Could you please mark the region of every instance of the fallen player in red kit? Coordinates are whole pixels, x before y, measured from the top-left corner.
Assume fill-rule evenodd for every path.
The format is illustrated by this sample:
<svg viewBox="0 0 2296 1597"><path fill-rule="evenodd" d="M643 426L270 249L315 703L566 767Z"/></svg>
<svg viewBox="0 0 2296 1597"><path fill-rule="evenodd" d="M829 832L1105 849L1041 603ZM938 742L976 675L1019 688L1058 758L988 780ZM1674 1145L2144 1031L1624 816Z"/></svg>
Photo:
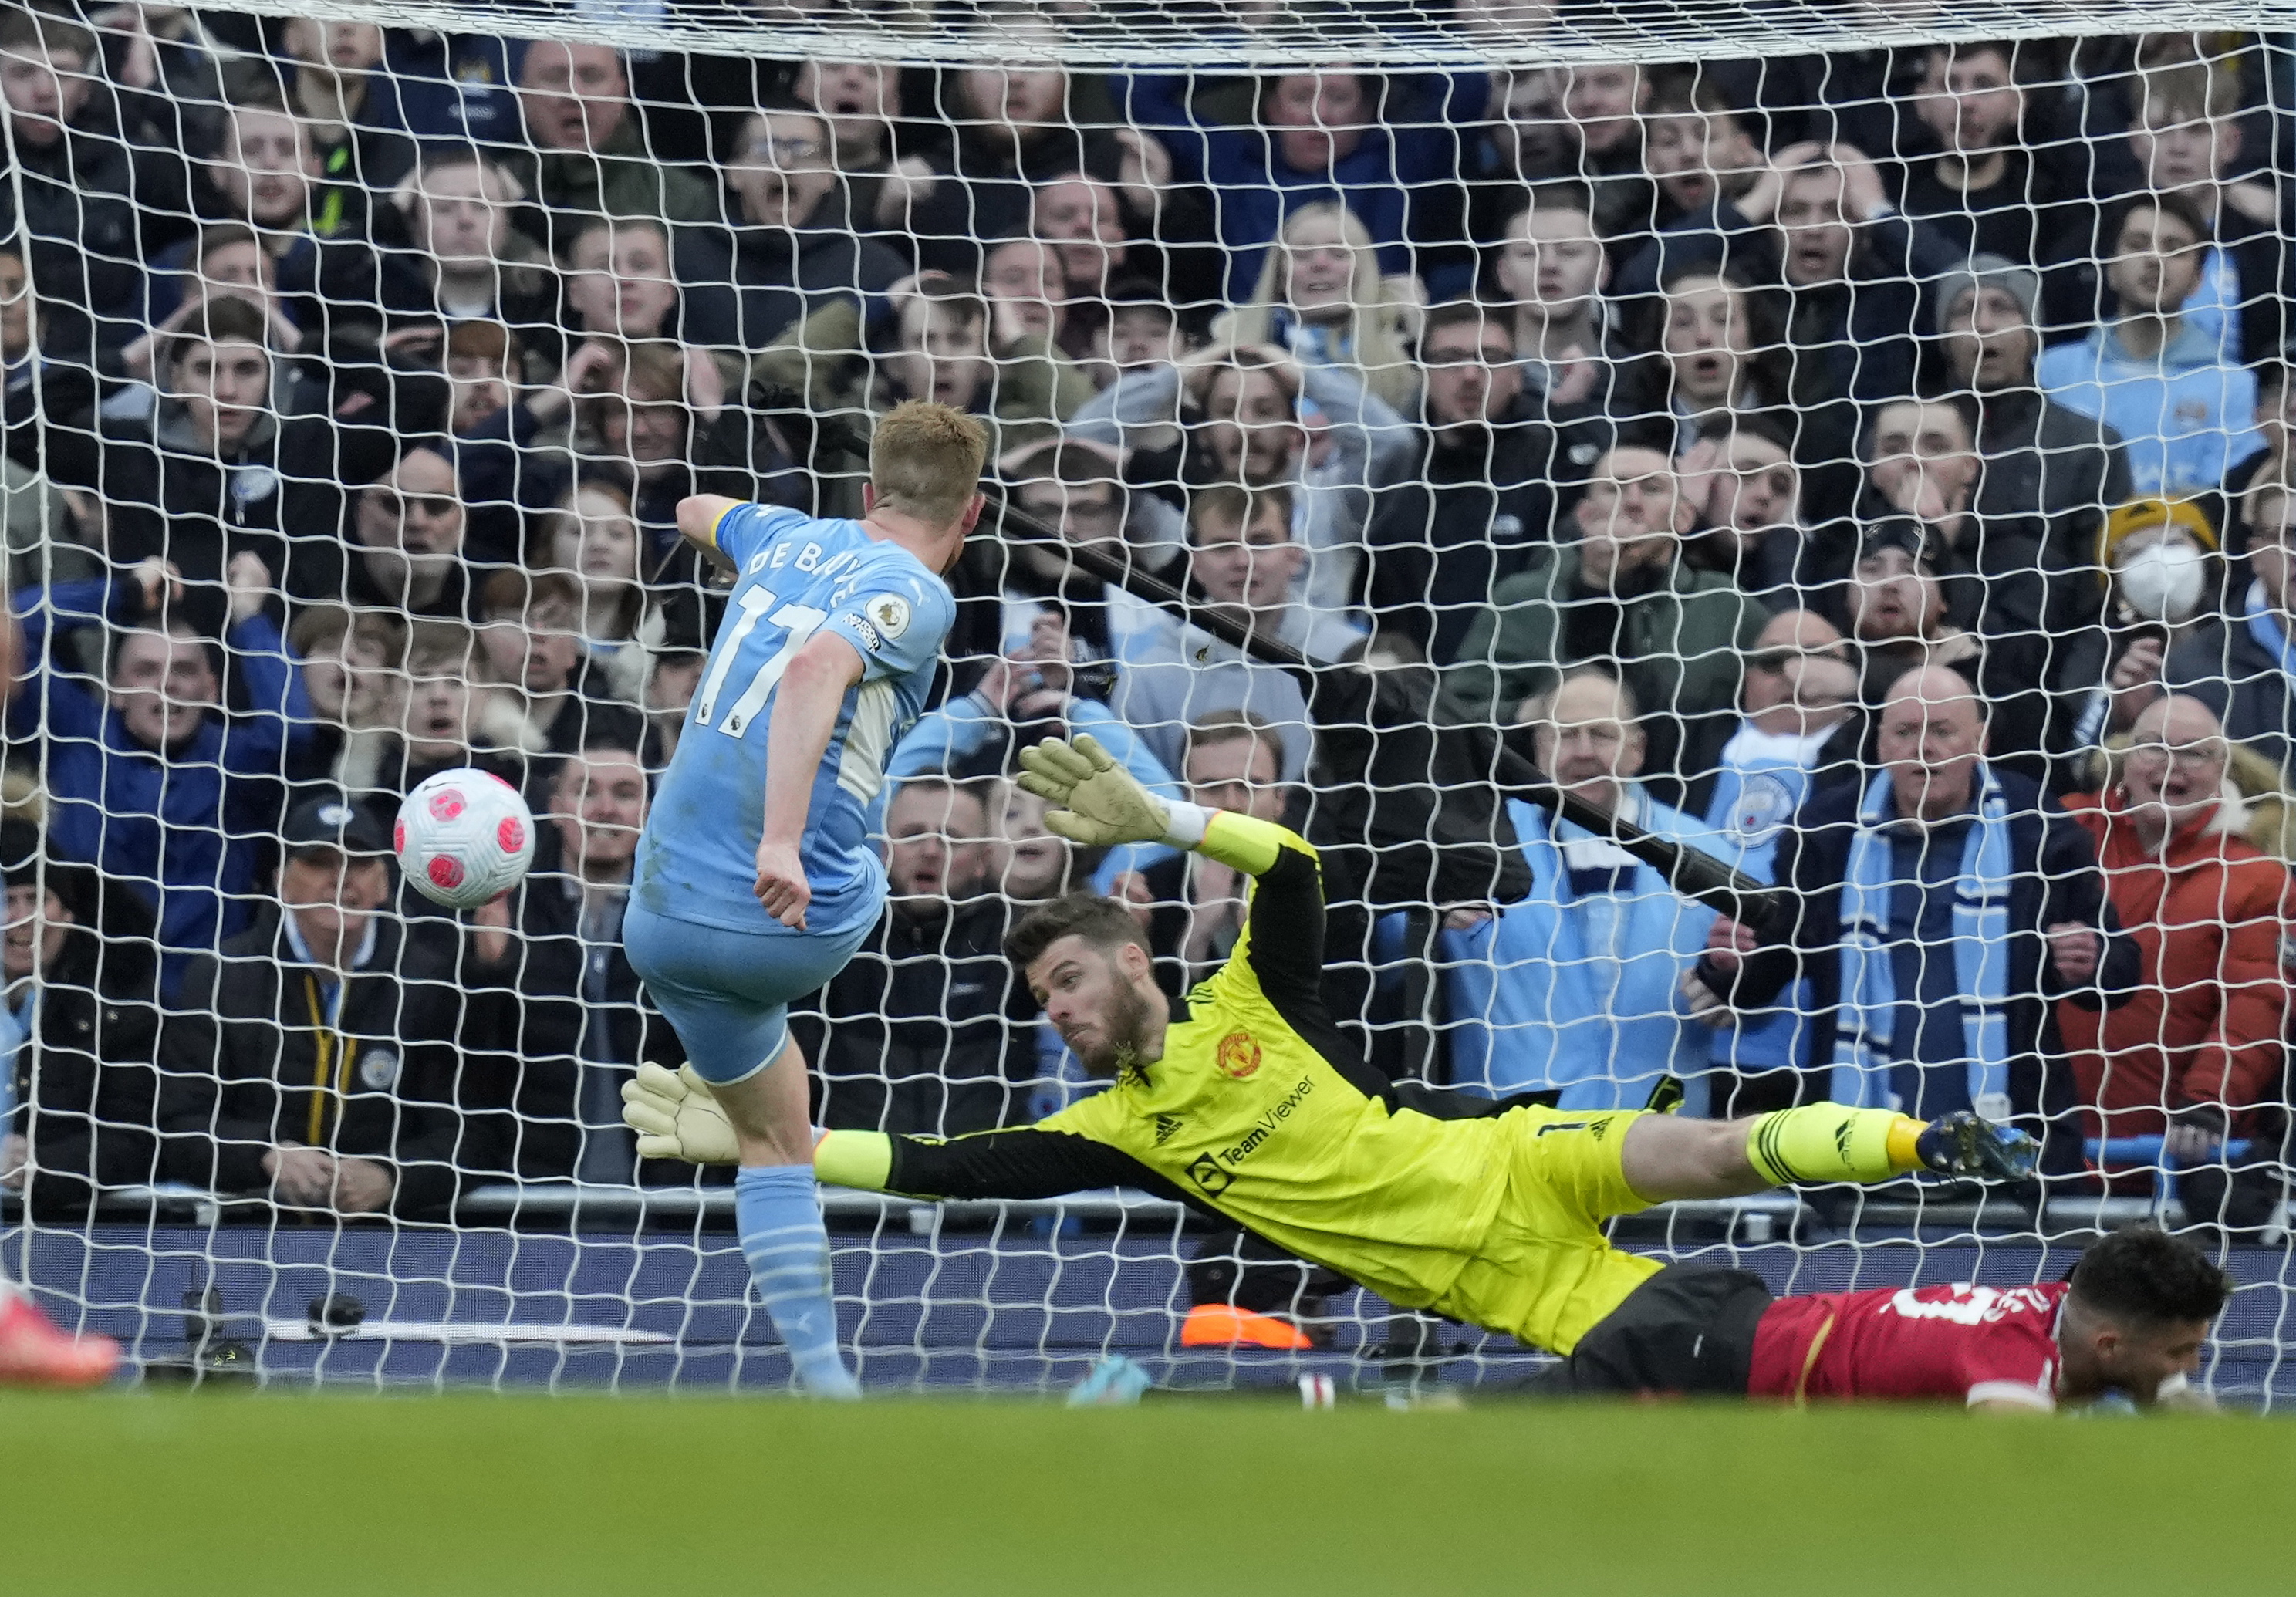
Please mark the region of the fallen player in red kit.
<svg viewBox="0 0 2296 1597"><path fill-rule="evenodd" d="M1794 1401L1861 1399L1955 1401L1974 1409L2044 1411L2090 1403L2117 1393L2140 1407L2181 1399L2232 1282L2194 1244L2145 1224L2110 1233L2087 1251L2064 1282L2027 1286L1949 1284L1773 1298L1759 1278L1743 1271L1676 1265L1651 1278L1591 1330L1562 1362L1523 1383L1520 1389L1539 1396L1635 1394L1734 1395Z"/></svg>

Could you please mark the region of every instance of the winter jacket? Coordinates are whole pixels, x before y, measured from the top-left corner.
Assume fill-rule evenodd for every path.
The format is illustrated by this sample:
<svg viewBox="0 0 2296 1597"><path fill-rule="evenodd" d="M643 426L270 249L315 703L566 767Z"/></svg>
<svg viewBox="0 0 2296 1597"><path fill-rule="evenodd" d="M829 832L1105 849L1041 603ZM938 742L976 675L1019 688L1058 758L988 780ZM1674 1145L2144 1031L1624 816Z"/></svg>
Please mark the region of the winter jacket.
<svg viewBox="0 0 2296 1597"><path fill-rule="evenodd" d="M944 916L921 921L890 907L841 973L822 991L818 1008L792 1006L791 1031L815 1064L819 1125L941 1137L987 1130L1021 1120L1035 1069L1034 1003L1001 950L1008 921L1005 901L993 896L958 902Z"/></svg>
<svg viewBox="0 0 2296 1597"><path fill-rule="evenodd" d="M275 905L250 930L196 961L163 1024L160 1038L162 1169L169 1177L228 1193L264 1195L271 1187L263 1156L289 1141L391 1166L398 1181L390 1212L404 1217L444 1216L460 1189L468 1126L456 1104L462 1090L488 1097L488 1083L466 1080L458 1050L465 1010L447 927L375 917L373 949L344 982L339 1007L330 1007L334 973L305 962L295 952Z"/></svg>
<svg viewBox="0 0 2296 1597"><path fill-rule="evenodd" d="M2218 716L2227 738L2269 760L2283 774L2296 766L2296 684L2280 660L2257 636L2236 598L2230 618L2207 621L2174 644L2164 661L2162 682L2172 691L2199 698Z"/></svg>
<svg viewBox="0 0 2296 1597"><path fill-rule="evenodd" d="M796 229L737 225L716 240L720 259L731 258L730 283L722 271L716 281L698 282L686 291L688 323L726 330L726 341L745 351L760 349L840 296L863 302L865 320L874 320L874 300L909 270L898 253L852 229L840 192L832 192Z"/></svg>
<svg viewBox="0 0 2296 1597"><path fill-rule="evenodd" d="M98 921L86 893L69 905L79 921L66 930L61 946L34 983L31 1033L12 1059L14 1112L4 1129L28 1138L32 1172L27 1197L35 1213L48 1216L84 1215L102 1187L151 1183L155 1175L158 1077L152 1067L160 1019L149 945L150 921L127 894L113 892L113 913ZM47 868L50 890L63 891L62 880L82 869L51 862Z"/></svg>
<svg viewBox="0 0 2296 1597"><path fill-rule="evenodd" d="M1641 1108L1664 1073L1691 1078L1707 1067L1714 1033L1681 1011L1676 993L1682 976L1702 950L1714 912L1685 901L1648 864L1602 863L1587 870L1578 856L1600 847L1592 834L1520 801L1509 801L1509 815L1532 870L1532 893L1472 929L1441 934L1453 1084L1496 1097L1559 1089L1563 1110ZM1724 846L1702 824L1634 791L1636 822L1652 831L1718 854Z"/></svg>
<svg viewBox="0 0 2296 1597"><path fill-rule="evenodd" d="M260 613L225 633L243 707L238 714L211 711L188 742L163 754L133 741L102 686L53 659L58 639L124 612L124 591L94 581L19 592L12 605L37 677L20 687L8 707L8 732L12 739L43 738L51 842L60 853L128 883L157 912L163 996L172 994L188 960L247 924L246 896L255 886L262 839L276 831L284 771L309 738L314 720L295 662L274 622Z"/></svg>
<svg viewBox="0 0 2296 1597"><path fill-rule="evenodd" d="M1260 126L1211 126L1188 101L1195 78L1154 75L1112 78L1108 86L1134 125L1151 129L1172 153L1177 176L1210 186L1215 196L1218 235L1229 256L1224 299L1233 305L1249 300L1267 250L1290 211L1309 202L1341 201L1365 223L1387 274L1414 270L1414 247L1454 245L1464 231L1457 201L1460 127L1480 120L1489 95L1489 74L1473 70L1449 76L1431 73L1395 78L1385 83L1386 111L1346 155L1306 171L1287 164L1275 134Z"/></svg>
<svg viewBox="0 0 2296 1597"><path fill-rule="evenodd" d="M2057 564L2087 565L2094 559L2095 533L2105 512L2133 495L2120 434L2108 423L2060 405L2037 389L2029 388L1985 393L1978 405L1977 447L1985 463L1972 507L1980 516L1994 519L2040 513L2049 521L2049 554Z"/></svg>
<svg viewBox="0 0 2296 1597"><path fill-rule="evenodd" d="M1307 570L1293 596L1324 611L1338 611L1355 604L1362 583L1363 538L1374 490L1398 479L1410 462L1414 435L1394 410L1340 366L1311 364L1301 367L1302 410L1311 406L1324 421L1330 452L1319 465L1302 461L1291 485L1295 497L1295 534L1309 553ZM1187 404L1178 368L1163 364L1131 372L1076 408L1065 434L1135 453L1127 471L1133 480L1197 481L1201 464L1185 443L1185 430L1201 418ZM1185 544L1184 518L1175 510L1168 527L1149 523L1152 536ZM1177 428L1184 431L1181 450L1159 455L1144 446ZM1136 517L1165 502L1135 495ZM1007 429L1005 447L1014 440Z"/></svg>
<svg viewBox="0 0 2296 1597"><path fill-rule="evenodd" d="M338 601L343 594L345 486L375 479L397 459L397 440L385 425L349 425L325 415L259 415L241 441L219 455L194 441L182 402L169 397L150 417L103 421L99 432L56 438L50 445L51 473L59 483L98 491L109 510L108 553L119 567L155 556L173 561L187 584L184 618L208 637L221 635L227 612L222 582L232 556L250 550L260 556L283 590L294 600Z"/></svg>
<svg viewBox="0 0 2296 1597"><path fill-rule="evenodd" d="M661 164L648 151L636 113L627 117L601 151L521 151L509 153L504 160L529 199L517 215L516 225L547 252L561 252L589 221L597 217L658 218L672 224L716 224L721 217L717 186L688 169Z"/></svg>
<svg viewBox="0 0 2296 1597"><path fill-rule="evenodd" d="M2251 1107L2280 1099L2287 1063L2284 1034L2289 998L2283 967L2283 937L2296 910L2296 889L2286 866L2237 835L2238 807L2222 804L2172 833L2157 855L2142 842L2118 792L2107 791L2069 796L2066 811L2095 839L2112 905L2140 954L2141 971L2128 1002L2112 1011L2089 1010L2060 999L2056 1015L2091 1136L2157 1135L2171 1116L2197 1111L2211 1130L2242 1129Z"/></svg>
<svg viewBox="0 0 2296 1597"><path fill-rule="evenodd" d="M1491 608L1471 627L1456 663L1445 673L1445 699L1462 720L1508 723L1521 700L1552 687L1564 669L1585 662L1605 661L1620 671L1638 701L1649 745L1644 770L1692 784L1716 768L1721 746L1734 729L1742 660L1770 618L1768 610L1719 574L1693 570L1677 561L1646 589L1616 601L1615 646L1591 651L1571 646L1572 612L1603 602L1578 591L1579 552L1575 544L1533 553L1524 571L1497 586Z"/></svg>
<svg viewBox="0 0 2296 1597"><path fill-rule="evenodd" d="M1554 541L1557 517L1577 496L1576 480L1584 471L1568 455L1570 433L1543 421L1510 419L1497 425L1438 433L1414 429L1419 460L1394 485L1378 490L1366 535L1365 601L1382 618L1412 638L1438 667L1452 664L1500 582L1520 571L1533 551Z"/></svg>
<svg viewBox="0 0 2296 1597"><path fill-rule="evenodd" d="M2063 1065L2055 1021L2059 1001L2087 1009L2126 1003L2141 974L2137 945L2121 930L2089 834L2031 781L2013 772L1997 771L2009 813L2012 883L2007 909L2011 944L2005 1008L2012 1100L2020 1117L2041 1117L2046 1133L2044 1167L2062 1172L2079 1167L2079 1151L2070 1076ZM1818 788L1779 839L1774 880L1791 890L1791 912L1746 958L1734 982L1702 962L1698 978L1741 1012L1767 1006L1792 980L1807 976L1810 985L1809 1054L1822 1084L1834 1051L1841 976L1841 895L1865 781L1854 776ZM2096 929L2105 939L2095 979L2079 989L2067 989L2050 962L2045 929L2065 921Z"/></svg>
<svg viewBox="0 0 2296 1597"><path fill-rule="evenodd" d="M16 172L0 171L0 237L29 236L30 275L45 321L44 349L51 357L118 375L120 350L146 330L144 258L189 232L181 157L168 152L131 149L97 94L62 137L43 147L12 135L0 153L14 152Z"/></svg>
<svg viewBox="0 0 2296 1597"><path fill-rule="evenodd" d="M641 1002L639 979L619 943L602 949L604 1004L593 1007L586 987L586 952L580 938L581 901L572 878L552 871L531 873L513 901L516 935L504 959L489 964L476 958L474 938L463 962L463 984L472 998L473 1037L498 1060L480 1075L487 1091L464 1094L472 1134L466 1162L502 1179L563 1180L573 1177L581 1149L578 1129L584 1027L592 1013L603 1013L612 1057L632 1068L646 1060L675 1069L685 1059L678 1036L656 1009ZM676 1161L640 1165L642 1182L692 1184L693 1168Z"/></svg>

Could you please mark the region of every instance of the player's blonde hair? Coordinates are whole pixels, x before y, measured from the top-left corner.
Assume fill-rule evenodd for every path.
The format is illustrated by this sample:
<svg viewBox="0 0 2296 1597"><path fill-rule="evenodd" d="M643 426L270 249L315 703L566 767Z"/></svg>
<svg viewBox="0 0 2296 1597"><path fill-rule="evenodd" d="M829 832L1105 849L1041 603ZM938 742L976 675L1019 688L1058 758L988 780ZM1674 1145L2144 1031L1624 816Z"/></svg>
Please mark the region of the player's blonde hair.
<svg viewBox="0 0 2296 1597"><path fill-rule="evenodd" d="M958 521L977 490L988 448L988 434L980 421L953 406L931 401L906 400L877 422L870 449L871 480L878 504L940 528Z"/></svg>

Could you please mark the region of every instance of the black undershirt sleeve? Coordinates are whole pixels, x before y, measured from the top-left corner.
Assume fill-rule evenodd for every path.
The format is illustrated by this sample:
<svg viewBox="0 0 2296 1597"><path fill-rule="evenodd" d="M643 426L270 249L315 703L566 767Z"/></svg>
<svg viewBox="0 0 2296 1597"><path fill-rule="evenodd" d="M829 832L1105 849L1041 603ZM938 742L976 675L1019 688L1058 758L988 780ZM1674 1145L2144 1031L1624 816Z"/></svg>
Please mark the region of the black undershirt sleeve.
<svg viewBox="0 0 2296 1597"><path fill-rule="evenodd" d="M980 1133L945 1142L898 1135L891 1140L892 1158L886 1190L905 1196L964 1200L1053 1198L1075 1192L1119 1186L1136 1187L1175 1200L1190 1202L1189 1197L1145 1165L1110 1145L1073 1133L1019 1128Z"/></svg>

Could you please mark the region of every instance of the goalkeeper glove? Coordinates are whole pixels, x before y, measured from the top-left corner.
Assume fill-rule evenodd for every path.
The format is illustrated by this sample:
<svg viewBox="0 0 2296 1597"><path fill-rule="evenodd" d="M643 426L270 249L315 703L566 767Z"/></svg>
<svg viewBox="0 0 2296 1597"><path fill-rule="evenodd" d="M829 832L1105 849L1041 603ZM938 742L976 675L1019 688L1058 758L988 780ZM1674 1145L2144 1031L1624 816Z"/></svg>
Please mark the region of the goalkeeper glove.
<svg viewBox="0 0 2296 1597"><path fill-rule="evenodd" d="M1056 806L1046 817L1046 826L1055 834L1084 847L1103 848L1128 843L1167 842L1185 848L1202 840L1205 815L1197 806L1171 804L1152 795L1089 734L1078 734L1072 742L1051 737L1021 752L1019 786Z"/></svg>
<svg viewBox="0 0 2296 1597"><path fill-rule="evenodd" d="M676 1073L649 1061L639 1066L634 1077L622 1085L623 1121L637 1134L636 1152L640 1159L673 1159L698 1164L733 1164L738 1161L738 1147L733 1126L702 1080L687 1066Z"/></svg>

